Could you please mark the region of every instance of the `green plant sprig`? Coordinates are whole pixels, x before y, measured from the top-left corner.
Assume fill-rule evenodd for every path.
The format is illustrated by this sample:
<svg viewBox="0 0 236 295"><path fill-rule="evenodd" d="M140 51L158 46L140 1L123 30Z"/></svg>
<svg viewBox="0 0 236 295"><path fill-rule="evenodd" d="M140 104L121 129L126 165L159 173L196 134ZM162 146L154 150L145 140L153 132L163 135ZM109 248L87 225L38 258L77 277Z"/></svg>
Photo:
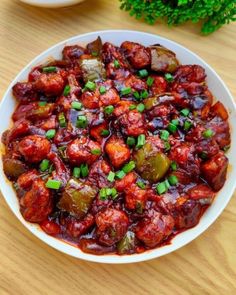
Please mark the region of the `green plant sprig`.
<svg viewBox="0 0 236 295"><path fill-rule="evenodd" d="M138 19L144 18L145 21L150 24L154 24L159 19L165 19L170 26L184 23L190 20L194 23L203 20L201 32L206 35L212 33L217 30L223 25L236 20L236 0L120 0L121 4L121 9L128 11L130 15L135 17Z"/></svg>

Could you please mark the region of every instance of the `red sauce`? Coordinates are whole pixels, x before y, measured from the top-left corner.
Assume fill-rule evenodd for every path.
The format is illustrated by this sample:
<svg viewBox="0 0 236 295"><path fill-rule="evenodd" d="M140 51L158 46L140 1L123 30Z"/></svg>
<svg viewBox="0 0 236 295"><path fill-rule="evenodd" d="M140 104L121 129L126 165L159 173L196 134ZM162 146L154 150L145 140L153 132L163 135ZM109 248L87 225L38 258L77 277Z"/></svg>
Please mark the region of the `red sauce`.
<svg viewBox="0 0 236 295"><path fill-rule="evenodd" d="M6 147L6 153L3 157L4 172L13 184L19 199L21 213L27 221L39 224L46 233L73 244L85 252L100 255L108 253L125 254L141 253L147 250L169 244L175 235L196 225L207 207L211 205L217 192L223 187L226 178L228 159L224 153L230 145L230 132L228 120L228 112L220 101L213 104L213 96L207 86L205 70L200 65L181 65L173 52L159 45L145 47L141 44L125 41L118 47L110 43L103 44L99 38L84 48L78 45L68 46L63 49L62 60L55 60L49 64L32 69L27 82L18 82L13 88L13 94L19 103L12 117L14 124L12 128L4 132L2 140Z"/></svg>

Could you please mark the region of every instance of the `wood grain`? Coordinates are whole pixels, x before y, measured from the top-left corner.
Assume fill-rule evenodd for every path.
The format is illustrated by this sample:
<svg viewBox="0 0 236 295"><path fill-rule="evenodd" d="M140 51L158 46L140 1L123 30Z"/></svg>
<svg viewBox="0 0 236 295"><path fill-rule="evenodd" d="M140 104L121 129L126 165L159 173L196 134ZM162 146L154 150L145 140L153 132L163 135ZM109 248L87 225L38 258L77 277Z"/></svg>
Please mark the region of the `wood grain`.
<svg viewBox="0 0 236 295"><path fill-rule="evenodd" d="M104 265L86 262L69 257L49 247L28 232L19 222L7 206L2 197L0 197L0 295L27 295L102 294L164 294L168 295L177 294L183 295L188 294L236 294L236 201L234 197L218 220L203 234L193 242L181 249L164 257L147 262L129 265ZM31 59L50 46L71 36L91 31L107 29L133 29L158 34L178 42L197 53L218 72L236 98L236 85L235 81L236 67L236 24L226 26L216 33L207 37L198 34L200 27L190 24L170 29L164 23L153 27L129 17L127 13L119 11L119 1L101 0L88 0L78 6L56 10L40 9L28 6L17 1L9 0L0 0L0 95L2 95L13 78Z"/></svg>

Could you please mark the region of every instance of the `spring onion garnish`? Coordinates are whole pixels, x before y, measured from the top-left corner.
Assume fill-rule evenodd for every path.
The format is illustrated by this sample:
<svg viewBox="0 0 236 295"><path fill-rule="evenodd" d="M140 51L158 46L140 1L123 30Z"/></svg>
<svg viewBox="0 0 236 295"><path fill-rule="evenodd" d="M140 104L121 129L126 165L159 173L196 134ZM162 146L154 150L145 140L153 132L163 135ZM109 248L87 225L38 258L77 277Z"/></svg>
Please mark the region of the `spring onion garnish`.
<svg viewBox="0 0 236 295"><path fill-rule="evenodd" d="M90 91L94 91L96 88L96 84L94 82L90 81L89 81L85 84L85 88L89 89Z"/></svg>
<svg viewBox="0 0 236 295"><path fill-rule="evenodd" d="M101 136L105 137L109 136L110 132L109 130L105 129L103 129L100 134L101 134Z"/></svg>
<svg viewBox="0 0 236 295"><path fill-rule="evenodd" d="M52 189L58 190L60 188L61 184L61 182L59 180L49 179L48 180L46 183L46 187Z"/></svg>
<svg viewBox="0 0 236 295"><path fill-rule="evenodd" d="M145 139L145 135L144 134L140 134L137 139L136 149L137 148L138 149L142 147L143 146L144 146L146 140Z"/></svg>
<svg viewBox="0 0 236 295"><path fill-rule="evenodd" d="M71 104L71 108L77 110L81 110L83 106L81 102L75 101L74 100Z"/></svg>
<svg viewBox="0 0 236 295"><path fill-rule="evenodd" d="M141 69L143 70L139 70L139 72L138 72L140 77L142 77L143 78L148 76L148 71L145 69Z"/></svg>
<svg viewBox="0 0 236 295"><path fill-rule="evenodd" d="M138 111L139 112L141 113L142 112L145 110L145 105L141 103L139 104L138 104L136 108Z"/></svg>
<svg viewBox="0 0 236 295"><path fill-rule="evenodd" d="M87 127L88 121L87 122L87 117L83 115L81 115L77 117L76 127L79 128L83 128Z"/></svg>
<svg viewBox="0 0 236 295"><path fill-rule="evenodd" d="M186 109L182 109L180 112L183 116L187 117L189 115L190 111L189 109L185 108Z"/></svg>
<svg viewBox="0 0 236 295"><path fill-rule="evenodd" d="M122 169L123 172L127 174L128 173L132 171L135 167L135 162L134 161L130 161L130 162L124 165Z"/></svg>
<svg viewBox="0 0 236 295"><path fill-rule="evenodd" d="M154 78L153 78L149 76L147 79L147 81L146 81L148 86L151 87L154 81Z"/></svg>
<svg viewBox="0 0 236 295"><path fill-rule="evenodd" d="M42 71L45 73L47 73L56 72L57 68L54 66L51 66L47 67L43 67Z"/></svg>
<svg viewBox="0 0 236 295"><path fill-rule="evenodd" d="M131 147L135 145L136 142L134 137L128 137L126 141L127 145Z"/></svg>
<svg viewBox="0 0 236 295"><path fill-rule="evenodd" d="M47 139L51 139L55 136L56 132L56 130L55 129L51 129L46 132L46 137Z"/></svg>
<svg viewBox="0 0 236 295"><path fill-rule="evenodd" d="M104 109L104 112L109 115L114 111L114 106L110 105L108 107L107 105Z"/></svg>
<svg viewBox="0 0 236 295"><path fill-rule="evenodd" d="M71 88L70 85L66 85L63 92L63 95L66 96L70 93Z"/></svg>
<svg viewBox="0 0 236 295"><path fill-rule="evenodd" d="M41 161L43 162L40 163L40 169L42 172L46 171L49 167L49 160L45 159Z"/></svg>
<svg viewBox="0 0 236 295"><path fill-rule="evenodd" d="M87 176L89 172L88 165L86 164L81 164L80 168L81 174L82 177L86 177Z"/></svg>
<svg viewBox="0 0 236 295"><path fill-rule="evenodd" d="M119 179L121 179L126 175L124 171L123 170L119 170L121 171L116 172L115 176Z"/></svg>
<svg viewBox="0 0 236 295"><path fill-rule="evenodd" d="M80 172L81 172L79 167L74 167L73 171L73 175L75 178L79 178L80 176Z"/></svg>
<svg viewBox="0 0 236 295"><path fill-rule="evenodd" d="M115 177L115 173L112 171L110 171L107 177L108 181L113 182Z"/></svg>
<svg viewBox="0 0 236 295"><path fill-rule="evenodd" d="M131 87L125 87L121 89L121 95L127 95L131 93L132 92Z"/></svg>
<svg viewBox="0 0 236 295"><path fill-rule="evenodd" d="M173 74L167 73L166 72L165 77L166 81L169 82L173 82L174 79L172 75Z"/></svg>
<svg viewBox="0 0 236 295"><path fill-rule="evenodd" d="M92 149L91 152L93 155L100 155L101 154L101 150L99 149Z"/></svg>
<svg viewBox="0 0 236 295"><path fill-rule="evenodd" d="M206 130L202 133L203 137L207 139L212 137L214 133L211 129L208 129Z"/></svg>
<svg viewBox="0 0 236 295"><path fill-rule="evenodd" d="M58 117L60 127L66 127L66 119L64 113L60 113Z"/></svg>
<svg viewBox="0 0 236 295"><path fill-rule="evenodd" d="M174 175L170 175L168 178L168 180L171 186L172 185L173 186L177 184L178 182L178 178Z"/></svg>
<svg viewBox="0 0 236 295"><path fill-rule="evenodd" d="M120 68L120 64L118 60L114 60L114 64L115 68Z"/></svg>
<svg viewBox="0 0 236 295"><path fill-rule="evenodd" d="M99 90L100 94L105 94L106 92L106 87L104 86L100 86Z"/></svg>
<svg viewBox="0 0 236 295"><path fill-rule="evenodd" d="M170 134L169 133L167 130L162 130L160 133L160 137L161 139L166 141L167 140L168 140Z"/></svg>

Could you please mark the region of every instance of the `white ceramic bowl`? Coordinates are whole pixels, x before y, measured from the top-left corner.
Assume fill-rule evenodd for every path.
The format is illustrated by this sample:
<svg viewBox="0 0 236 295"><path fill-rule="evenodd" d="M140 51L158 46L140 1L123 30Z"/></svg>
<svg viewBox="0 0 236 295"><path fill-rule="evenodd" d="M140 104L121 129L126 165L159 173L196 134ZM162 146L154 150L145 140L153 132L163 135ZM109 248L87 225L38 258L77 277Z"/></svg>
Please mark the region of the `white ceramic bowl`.
<svg viewBox="0 0 236 295"><path fill-rule="evenodd" d="M30 4L36 6L48 8L56 8L69 6L83 2L85 0L19 0L25 3Z"/></svg>
<svg viewBox="0 0 236 295"><path fill-rule="evenodd" d="M46 61L49 56L53 56L60 59L62 50L65 45L78 44L84 45L100 36L104 42L109 41L117 45L126 40L139 42L145 45L149 45L159 43L174 51L182 64L198 64L204 67L208 76L207 81L210 89L218 100L222 101L227 108L230 115L229 119L232 130L231 129L232 143L231 148L227 155L229 159L230 165L226 183L215 199L213 203L208 209L202 217L198 225L176 236L171 242L171 244L139 254L119 256L114 254L110 255L98 256L84 253L79 249L64 242L50 236L45 233L36 225L26 222L20 214L18 202L14 191L9 181L7 181L2 168L2 161L0 161L0 188L5 199L11 209L17 217L24 225L28 229L36 236L47 244L60 251L75 257L90 261L105 263L127 263L144 261L158 257L169 253L185 245L194 239L207 229L216 219L227 205L233 193L236 186L236 159L233 153L236 149L236 108L232 96L224 83L212 68L193 52L174 42L158 36L146 33L132 31L111 30L107 31L94 32L74 37L58 44L50 48L38 56L21 71L10 85L5 94L0 105L0 116L1 120L0 129L0 134L9 127L11 116L14 110L16 103L12 96L11 89L14 84L18 81L26 80L29 72L33 67Z"/></svg>

